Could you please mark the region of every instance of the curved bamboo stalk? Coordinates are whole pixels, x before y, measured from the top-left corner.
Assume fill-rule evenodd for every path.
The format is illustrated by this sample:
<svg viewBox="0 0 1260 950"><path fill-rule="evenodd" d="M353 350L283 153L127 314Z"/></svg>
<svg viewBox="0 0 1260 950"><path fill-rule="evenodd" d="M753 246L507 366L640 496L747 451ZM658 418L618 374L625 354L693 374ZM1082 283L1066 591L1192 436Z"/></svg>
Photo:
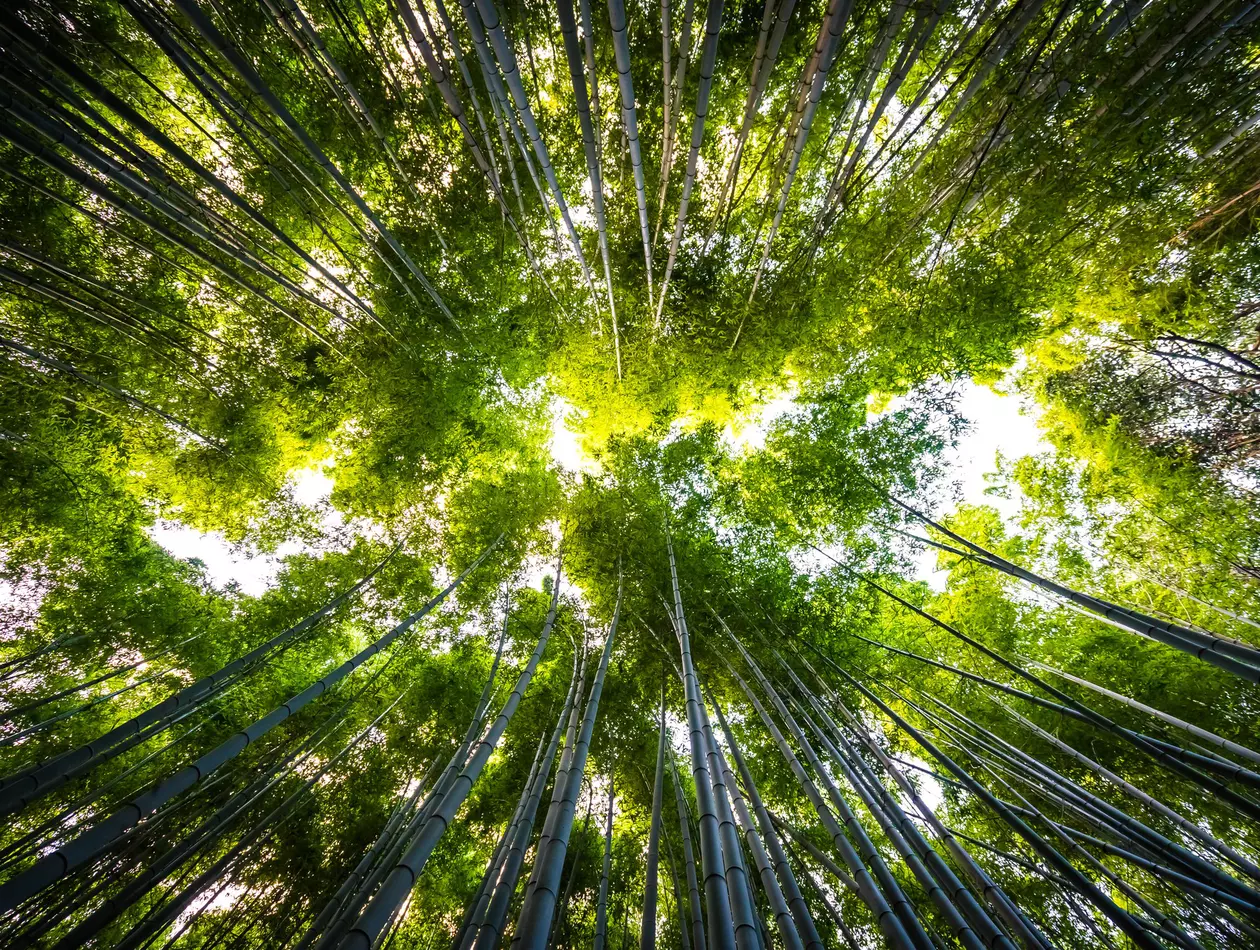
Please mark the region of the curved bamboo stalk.
<svg viewBox="0 0 1260 950"><path fill-rule="evenodd" d="M891 495L887 495L890 501L925 524L961 545L973 554L979 562L1055 594L1117 625L1187 653L1253 682L1260 682L1260 650L1247 644L1162 621L1091 595L1085 594L1025 569L987 549L964 538ZM922 542L957 553L963 553L929 539L917 538Z"/></svg>
<svg viewBox="0 0 1260 950"><path fill-rule="evenodd" d="M774 0L766 0L751 69L741 126L735 142L735 148L716 207L717 211L704 245L707 250L717 229L718 218L728 222L734 203L734 190L737 182L743 155L760 100L773 69L779 46L794 8L796 0L783 0L776 11ZM731 198L731 205L727 206L727 198Z"/></svg>
<svg viewBox="0 0 1260 950"><path fill-rule="evenodd" d="M477 737L484 730L493 683L492 678L484 688L465 734L418 811L410 817L408 823L397 829L386 850L368 875L363 879L315 944L314 950L324 950L340 943L347 929L361 914L367 903L418 837L418 831L428 824L455 785L456 780L470 760L469 753ZM405 899L390 914L386 926L391 928L409 905Z"/></svg>
<svg viewBox="0 0 1260 950"><path fill-rule="evenodd" d="M672 169L675 147L676 131L678 127L687 68L689 63L692 43L692 28L695 0L685 0L682 31L680 43L678 68L673 74L673 90L666 89L666 99L670 101L669 113L672 121L663 125L663 145L658 196L658 212L652 240L653 247L659 241L664 215L664 208Z"/></svg>
<svg viewBox="0 0 1260 950"><path fill-rule="evenodd" d="M923 950L932 945L920 919L867 832L824 768L814 748L772 684L740 641L724 627L763 691L770 700L820 782L839 821L853 841L860 859L871 867L874 879L913 942ZM847 861L859 884L863 880L857 872L858 867Z"/></svg>
<svg viewBox="0 0 1260 950"><path fill-rule="evenodd" d="M972 882L1027 950L1044 950L1050 943L1027 917L961 845L921 797L917 789L859 720L804 658L799 658L815 678L827 691L829 701L838 709L853 732L893 779L919 815L950 853ZM948 881L952 873L947 866L937 867L938 875ZM838 727L828 721L824 710L816 706L820 714L839 737ZM939 858L933 853L924 857L935 865ZM861 761L855 754L851 760L860 765ZM985 938L991 944L992 936ZM974 917L974 910L968 914Z"/></svg>
<svg viewBox="0 0 1260 950"><path fill-rule="evenodd" d="M113 396L129 406L155 415L208 446L222 449L220 443L203 434L178 418L147 402L129 394L56 357L9 338L0 336L0 348L26 357L50 369L56 370Z"/></svg>
<svg viewBox="0 0 1260 950"><path fill-rule="evenodd" d="M837 669L851 684L949 771L971 792L983 801L1060 874L1066 878L1137 945L1145 950L1159 950L1163 946L1059 852L955 761L871 691L841 670Z"/></svg>
<svg viewBox="0 0 1260 950"><path fill-rule="evenodd" d="M586 635L585 629L581 649L574 647L574 658L576 682L573 702L564 736L564 746L553 782L547 811L535 850L535 857L526 883L520 910L529 903L542 875L543 865L536 859L545 850L555 830L560 803L568 786L567 781L574 755L583 711L581 699L585 693L587 660ZM519 920L511 944L512 950L516 950L522 938Z"/></svg>
<svg viewBox="0 0 1260 950"><path fill-rule="evenodd" d="M680 881L676 859L669 834L663 832L670 872L673 892L675 913L681 950L691 950L690 930L688 921L684 915L685 899Z"/></svg>
<svg viewBox="0 0 1260 950"><path fill-rule="evenodd" d="M950 129L960 113L965 109L970 100L1040 12L1046 0L1031 0L1021 12L1019 17L1006 29L999 27L985 44L982 63L960 95L953 108L925 146L921 150L908 174L914 175L930 153Z"/></svg>
<svg viewBox="0 0 1260 950"><path fill-rule="evenodd" d="M773 720L749 685L727 660L728 671L754 707L814 808L854 879L859 895L875 917L880 930L891 945L898 950L909 950L917 945L911 941L901 921L875 883L862 858L854 848L835 816ZM798 745L804 740L802 736L797 738Z"/></svg>
<svg viewBox="0 0 1260 950"><path fill-rule="evenodd" d="M829 898L825 890L820 886L811 873L797 855L793 854L801 868L802 876L811 887L822 904L835 925L836 929L843 937L850 950L859 950L859 946L842 915Z"/></svg>
<svg viewBox="0 0 1260 950"><path fill-rule="evenodd" d="M514 184L516 180L515 163L507 136L509 131L530 176L556 242L560 246L559 233L551 216L549 202L536 170L530 149L511 104L512 100L503 84L503 78L495 64L481 17L477 10L474 0L459 0L477 54L483 77L498 124L505 156ZM522 200L518 189L518 203ZM522 217L525 208L521 205Z"/></svg>
<svg viewBox="0 0 1260 950"><path fill-rule="evenodd" d="M915 878L920 884L958 941L970 950L982 950L987 947L1015 950L1015 946L992 922L943 862L937 863L930 868L924 861L928 853L935 854L878 780L863 774L831 740L806 711L798 706L798 713L817 738L826 753L839 767L846 780L858 795ZM955 903L966 900L970 919L964 917ZM842 736L837 736L844 748L849 749Z"/></svg>
<svg viewBox="0 0 1260 950"><path fill-rule="evenodd" d="M781 188L777 205L763 248L763 252L754 278L748 300L748 307L752 306L786 207L788 197L800 165L826 81L839 51L841 38L853 7L853 0L831 0L816 46L819 52L816 69L809 81L808 93L798 114L791 156ZM908 0L895 0L893 17L904 13ZM740 333L738 328L730 349L737 344ZM741 318L740 329L744 322Z"/></svg>
<svg viewBox="0 0 1260 950"><path fill-rule="evenodd" d="M515 220L500 187L496 184L492 166L474 136L465 116L462 103L452 86L445 70L415 17L408 0L398 0L400 16L420 52L426 68L438 89L449 112L455 120L479 168L490 184L496 200L505 218L524 250L532 268L552 295L551 287L540 267L528 239Z"/></svg>
<svg viewBox="0 0 1260 950"><path fill-rule="evenodd" d="M833 183L824 199L821 217L826 216L833 198L844 194L870 139L885 111L921 54L947 7L948 0L939 0L929 15L925 24L920 24L921 13L916 13L916 20L902 45L902 49L890 72L875 108L864 126L862 135L850 154L843 171ZM850 140L854 133L863 108L877 77L878 69L887 54L886 47L878 54L879 62L872 69L867 84L858 98L859 105L854 111L854 122L849 134ZM849 145L847 140L841 156L842 162ZM887 39L892 40L891 30Z"/></svg>
<svg viewBox="0 0 1260 950"><path fill-rule="evenodd" d="M57 942L57 950L81 946L91 939L205 846L217 838L249 808L306 762L345 720L346 713L355 702L367 693L387 668L388 663L378 668L369 679L333 711L308 735L260 776L237 793L175 845L147 861L142 874L130 881L122 890L108 898ZM409 689L405 689L373 723L377 723L405 697ZM137 927L148 925L147 916ZM195 869L190 867L181 877L185 877ZM160 824L165 814L154 820Z"/></svg>
<svg viewBox="0 0 1260 950"><path fill-rule="evenodd" d="M492 146L487 120L455 29L443 0L435 0L435 7L465 87L468 91L473 113L481 130L486 153L490 161L493 185L498 189L502 189L501 176L495 151ZM510 151L507 156L510 163ZM513 173L513 181L515 185L515 178Z"/></svg>
<svg viewBox="0 0 1260 950"><path fill-rule="evenodd" d="M1018 675L1054 695L1067 700L1070 705L1048 700L1017 688L942 662L868 638L853 634L855 638L885 650L949 672L957 676L1053 711L1060 715L1083 722L1127 741L1137 748L1151 755L1165 767L1192 780L1228 801L1241 812L1250 814L1254 809L1253 803L1203 773L1202 769L1216 772L1232 780L1260 788L1260 773L1245 768L1227 758L1210 753L1206 755L1182 748L1174 743L1125 728L1087 705L1065 694L993 651L982 647L981 651ZM1030 665L1068 676L1034 661Z"/></svg>
<svg viewBox="0 0 1260 950"><path fill-rule="evenodd" d="M347 252L314 213L311 203L304 195L317 199L330 208L358 235L414 302L419 303L392 254L378 242L372 240L361 222L347 211L240 101L194 60L172 37L167 28L156 22L136 0L121 0L130 14L239 139L317 227L353 273L362 274L356 259ZM212 144L217 139L121 53L111 48L114 56L161 96ZM254 139L254 134L301 179L297 189L263 151Z"/></svg>
<svg viewBox="0 0 1260 950"><path fill-rule="evenodd" d="M741 950L761 950L763 933L757 911L755 898L740 842L726 777L728 771L724 766L707 712L706 705L702 702L699 707L707 750L710 774L714 776L713 789L719 822L719 831L722 839L723 855L735 929L736 946Z"/></svg>
<svg viewBox="0 0 1260 950"><path fill-rule="evenodd" d="M277 820L288 820L297 805L328 772L384 719L410 691L410 686L337 752L325 762L293 792L270 812L248 829L225 855L196 877L174 898L166 902L157 914L151 912L117 943L119 950L130 950L172 922L217 879L247 851L264 843L278 830ZM82 946L82 936L67 935L58 945L58 950L67 950L71 947ZM279 781L282 776L277 776L238 810L242 811ZM286 773L309 758L319 746L316 742L304 756L291 764Z"/></svg>
<svg viewBox="0 0 1260 950"><path fill-rule="evenodd" d="M396 807L380 833L366 853L308 927L306 934L294 950L303 950L313 944L338 915L353 892L366 878L373 868L380 863L386 850L395 840L399 830L412 816L419 802L420 796L427 787L430 774L425 774L408 795L400 797Z"/></svg>
<svg viewBox="0 0 1260 950"><path fill-rule="evenodd" d="M116 185L191 235L204 241L248 270L273 283L340 322L345 322L343 315L290 278L262 260L234 239L222 236L200 221L197 215L181 208L160 191L73 131L65 113L55 109L56 119L32 112L10 97L0 96L0 105L51 141L62 146ZM182 194L182 205L199 213L202 209L200 202L163 173L168 185L175 185ZM336 347L322 334L295 318L298 323L335 351ZM175 237L159 225L154 229L169 237ZM192 247L180 238L173 238L186 249ZM155 220L149 217L145 222L154 227Z"/></svg>
<svg viewBox="0 0 1260 950"><path fill-rule="evenodd" d="M127 201L115 194L81 169L38 142L29 138L6 123L0 123L0 136L50 169L59 173L91 194L180 248L242 290L263 301L339 355L344 355L328 338L299 315L244 279L196 246L173 232L138 206ZM231 249L225 252L235 257Z"/></svg>
<svg viewBox="0 0 1260 950"><path fill-rule="evenodd" d="M324 62L337 81L337 87L344 90L353 107L346 110L360 126L364 122L385 153L395 174L408 193L420 217L435 236L443 252L448 255L452 267L458 272L458 266L443 235L425 207L425 202L409 176L403 168L396 152L363 97L340 65L327 49L319 33L305 16L296 0L276 0L283 4L303 35L315 52L315 58ZM456 57L462 65L462 55L455 44ZM470 91L475 105L476 100L475 90Z"/></svg>
<svg viewBox="0 0 1260 950"><path fill-rule="evenodd" d="M1153 853L1200 876L1206 882L1211 882L1248 900L1260 901L1260 891L1231 876L1193 851L1177 843L1053 769L1040 760L1028 755L930 694L923 694L963 726L948 721L906 698L890 687L885 687L909 707L953 737L960 737L970 755L978 747L1001 767L1025 780L1031 781L1037 790L1048 789L1054 802L1083 816L1085 820L1148 852Z"/></svg>
<svg viewBox="0 0 1260 950"><path fill-rule="evenodd" d="M1068 681L1079 685L1180 728L1203 741L1260 765L1260 754L1247 747L1231 741L1200 727L1091 682L1038 661L1031 661L1030 665L1054 674Z"/></svg>
<svg viewBox="0 0 1260 950"><path fill-rule="evenodd" d="M470 950L486 921L495 886L501 876L510 848L528 804L529 799L537 781L548 736L544 731L540 736L535 755L512 817L505 826L484 874L473 902L469 904L466 919L452 945L454 950Z"/></svg>

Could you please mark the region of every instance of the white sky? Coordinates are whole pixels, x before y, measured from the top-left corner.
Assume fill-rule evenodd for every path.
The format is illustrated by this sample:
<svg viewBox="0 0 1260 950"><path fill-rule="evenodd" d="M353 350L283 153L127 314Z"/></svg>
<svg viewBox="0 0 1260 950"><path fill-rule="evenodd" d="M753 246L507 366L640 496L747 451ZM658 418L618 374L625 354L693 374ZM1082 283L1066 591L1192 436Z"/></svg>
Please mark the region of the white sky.
<svg viewBox="0 0 1260 950"><path fill-rule="evenodd" d="M958 387L961 397L955 409L971 423L959 438L957 446L942 455L951 479L958 489L956 501L971 504L987 504L997 509L1004 519L1013 519L1019 511L1020 501L1016 495L1009 499L985 495L986 475L996 472L998 453L1009 462L1026 456L1052 451L1052 446L1042 438L1034 405L1017 396L1000 394L993 389L969 382ZM945 572L935 572L936 551L924 551L918 559L918 576L939 589L944 588Z"/></svg>
<svg viewBox="0 0 1260 950"><path fill-rule="evenodd" d="M306 548L302 542L286 542L281 544L275 553L251 555L227 541L221 532L203 532L173 520L159 520L148 531L151 538L174 556L185 559L196 558L203 562L210 581L218 588L234 581L239 584L243 592L252 596L258 596L274 585L284 557ZM314 506L326 502L333 488L333 481L321 467L300 470L292 474L291 496L303 505Z"/></svg>
<svg viewBox="0 0 1260 950"><path fill-rule="evenodd" d="M566 417L580 417L580 412L563 398L556 396L551 401L552 419L552 430L549 447L553 461L560 467L571 472L595 472L594 462L582 451L580 437L567 425Z"/></svg>

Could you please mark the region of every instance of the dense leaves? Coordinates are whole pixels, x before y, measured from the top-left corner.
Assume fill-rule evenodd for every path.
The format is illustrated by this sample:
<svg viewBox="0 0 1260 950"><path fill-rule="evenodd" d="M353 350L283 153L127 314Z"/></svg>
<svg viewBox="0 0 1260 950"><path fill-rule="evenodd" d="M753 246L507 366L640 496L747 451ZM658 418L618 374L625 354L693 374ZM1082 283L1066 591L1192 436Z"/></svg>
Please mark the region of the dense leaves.
<svg viewBox="0 0 1260 950"><path fill-rule="evenodd" d="M1257 6L1245 3L840 0L602 4L514 0L31 0L0 11L0 884L0 943L17 947L599 947L790 948L1234 947L1260 942L1260 491ZM965 396L989 385L1025 403L1046 441L1024 458L976 458ZM990 470L988 495L957 491L956 478ZM195 538L214 558L181 557L173 538Z"/></svg>

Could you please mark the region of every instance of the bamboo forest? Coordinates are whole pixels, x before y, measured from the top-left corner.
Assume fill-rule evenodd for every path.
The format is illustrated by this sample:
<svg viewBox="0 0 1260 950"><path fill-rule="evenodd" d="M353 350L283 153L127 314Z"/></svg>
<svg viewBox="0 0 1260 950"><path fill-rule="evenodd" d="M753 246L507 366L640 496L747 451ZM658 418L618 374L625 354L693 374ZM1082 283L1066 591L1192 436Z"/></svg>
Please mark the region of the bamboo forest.
<svg viewBox="0 0 1260 950"><path fill-rule="evenodd" d="M831 950L1216 950L1260 947L1260 3L1255 0L9 0L0 4L0 950Z"/></svg>

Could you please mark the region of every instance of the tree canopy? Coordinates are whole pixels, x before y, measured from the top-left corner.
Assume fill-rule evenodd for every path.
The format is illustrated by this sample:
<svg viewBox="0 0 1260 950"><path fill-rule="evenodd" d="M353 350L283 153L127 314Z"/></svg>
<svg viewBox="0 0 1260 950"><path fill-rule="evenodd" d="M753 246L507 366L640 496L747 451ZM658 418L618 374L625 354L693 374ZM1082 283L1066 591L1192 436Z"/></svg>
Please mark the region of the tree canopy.
<svg viewBox="0 0 1260 950"><path fill-rule="evenodd" d="M1260 946L1260 4L1236 0L764 0L660 0L21 0L0 13L0 947L519 950L656 950L1219 948ZM1021 404L1037 452L971 458L979 434L1010 443L996 418L968 418L967 393ZM162 543L173 529L248 559L233 581Z"/></svg>

